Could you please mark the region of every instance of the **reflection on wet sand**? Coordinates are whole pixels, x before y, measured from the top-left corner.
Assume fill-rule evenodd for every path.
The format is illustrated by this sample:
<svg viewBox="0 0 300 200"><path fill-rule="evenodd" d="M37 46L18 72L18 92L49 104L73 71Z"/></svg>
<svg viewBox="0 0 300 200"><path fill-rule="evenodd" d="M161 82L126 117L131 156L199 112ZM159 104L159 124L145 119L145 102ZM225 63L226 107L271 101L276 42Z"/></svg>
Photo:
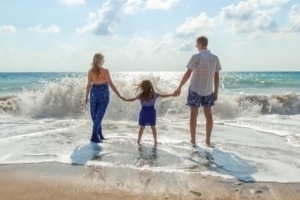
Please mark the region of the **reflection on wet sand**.
<svg viewBox="0 0 300 200"><path fill-rule="evenodd" d="M151 148L141 145L138 148L139 155L134 164L135 166L139 167L148 166L153 167L158 166L158 161L157 163L158 157L157 150L157 146L155 145Z"/></svg>

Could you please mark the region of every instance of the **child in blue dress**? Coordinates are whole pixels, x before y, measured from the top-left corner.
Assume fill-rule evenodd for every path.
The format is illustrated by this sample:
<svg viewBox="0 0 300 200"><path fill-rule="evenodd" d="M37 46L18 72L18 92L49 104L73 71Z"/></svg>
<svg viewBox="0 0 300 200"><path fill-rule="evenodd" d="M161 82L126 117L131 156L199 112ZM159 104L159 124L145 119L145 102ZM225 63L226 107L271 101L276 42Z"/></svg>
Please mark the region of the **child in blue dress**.
<svg viewBox="0 0 300 200"><path fill-rule="evenodd" d="M140 127L138 137L138 144L140 144L141 138L142 137L145 126L150 126L152 131L155 146L157 143L157 133L155 125L156 125L156 116L155 103L158 97L167 97L176 96L173 94L162 94L156 93L152 84L150 80L143 80L138 86L135 92L139 92L139 94L134 98L129 99L125 99L125 101L131 101L140 100L141 105L142 107L139 116L139 123Z"/></svg>

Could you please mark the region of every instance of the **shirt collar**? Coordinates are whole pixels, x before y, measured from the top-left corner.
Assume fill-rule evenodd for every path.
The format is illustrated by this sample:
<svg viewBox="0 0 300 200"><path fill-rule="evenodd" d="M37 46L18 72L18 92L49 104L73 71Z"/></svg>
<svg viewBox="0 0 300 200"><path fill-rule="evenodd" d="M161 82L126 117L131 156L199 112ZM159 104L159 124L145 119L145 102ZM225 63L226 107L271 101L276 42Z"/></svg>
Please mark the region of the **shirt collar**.
<svg viewBox="0 0 300 200"><path fill-rule="evenodd" d="M205 52L210 52L210 50L206 49L202 49L198 51L200 52L198 53Z"/></svg>

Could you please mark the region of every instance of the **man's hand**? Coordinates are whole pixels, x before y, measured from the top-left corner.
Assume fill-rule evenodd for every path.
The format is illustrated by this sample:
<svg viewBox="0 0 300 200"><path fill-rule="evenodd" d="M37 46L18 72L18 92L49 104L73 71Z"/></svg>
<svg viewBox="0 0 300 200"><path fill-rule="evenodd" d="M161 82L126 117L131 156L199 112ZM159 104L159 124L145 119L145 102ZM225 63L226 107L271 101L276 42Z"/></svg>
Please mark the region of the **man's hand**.
<svg viewBox="0 0 300 200"><path fill-rule="evenodd" d="M181 92L181 89L179 88L175 90L173 94L175 95L173 96L180 96Z"/></svg>
<svg viewBox="0 0 300 200"><path fill-rule="evenodd" d="M218 93L215 92L213 95L214 100L217 101L218 97Z"/></svg>

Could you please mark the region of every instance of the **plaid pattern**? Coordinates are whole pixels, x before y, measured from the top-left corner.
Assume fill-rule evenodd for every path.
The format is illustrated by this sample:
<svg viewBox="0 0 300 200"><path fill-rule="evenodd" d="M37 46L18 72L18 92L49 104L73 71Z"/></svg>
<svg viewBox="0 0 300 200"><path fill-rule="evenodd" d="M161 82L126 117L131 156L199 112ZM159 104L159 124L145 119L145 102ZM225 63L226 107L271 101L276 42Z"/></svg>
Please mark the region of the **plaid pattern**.
<svg viewBox="0 0 300 200"><path fill-rule="evenodd" d="M209 107L214 106L214 99L213 94L206 96L201 96L194 92L190 90L189 91L187 99L187 105L191 107L198 108L201 106L205 107Z"/></svg>
<svg viewBox="0 0 300 200"><path fill-rule="evenodd" d="M192 79L191 77L190 86L190 90L191 90L202 96L207 96L213 93L213 84L214 76L215 72L217 72L221 70L221 66L218 57L213 54L208 50L200 50L198 54L193 55L188 63L187 68L193 70Z"/></svg>

